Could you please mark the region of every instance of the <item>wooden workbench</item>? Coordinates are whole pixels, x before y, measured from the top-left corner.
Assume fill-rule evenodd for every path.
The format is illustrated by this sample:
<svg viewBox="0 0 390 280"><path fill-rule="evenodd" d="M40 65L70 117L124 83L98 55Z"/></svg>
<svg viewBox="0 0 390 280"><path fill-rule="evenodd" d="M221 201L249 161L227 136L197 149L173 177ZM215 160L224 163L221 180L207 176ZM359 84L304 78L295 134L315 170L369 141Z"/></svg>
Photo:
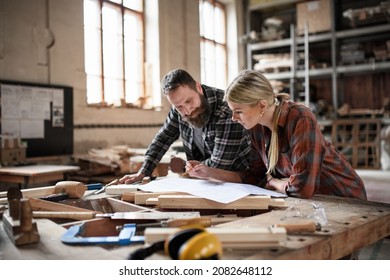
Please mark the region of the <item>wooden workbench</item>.
<svg viewBox="0 0 390 280"><path fill-rule="evenodd" d="M0 182L11 183L15 183L19 184L20 188L28 188L29 185L41 183L49 183L53 181L65 180L67 173L78 171L81 169L77 166L59 165L28 165L26 166L8 167L0 168Z"/></svg>
<svg viewBox="0 0 390 280"><path fill-rule="evenodd" d="M268 260L285 259L338 259L390 235L390 204L385 204L373 202L367 202L353 199L325 196L317 196L309 200L300 200L293 198L287 198L288 204L299 207L313 203L324 208L326 214L327 222L320 231L312 234L302 234L288 235L287 240L275 248L268 248L252 250L231 250L224 252L224 259L264 259ZM120 246L108 248L96 246L69 246L61 243L60 238L66 229L49 220L41 219L37 220L40 237L40 243L16 247L9 239L3 229L2 221L0 225L0 259L55 259L59 260L66 259L85 259L89 260L104 259L120 259L125 260L131 252L143 245ZM292 210L281 209L254 216L240 219L232 222L218 225L220 227L235 227L235 228L268 226L283 223L291 223L297 220L305 220L305 218L294 218ZM162 254L155 254L149 259L168 259Z"/></svg>

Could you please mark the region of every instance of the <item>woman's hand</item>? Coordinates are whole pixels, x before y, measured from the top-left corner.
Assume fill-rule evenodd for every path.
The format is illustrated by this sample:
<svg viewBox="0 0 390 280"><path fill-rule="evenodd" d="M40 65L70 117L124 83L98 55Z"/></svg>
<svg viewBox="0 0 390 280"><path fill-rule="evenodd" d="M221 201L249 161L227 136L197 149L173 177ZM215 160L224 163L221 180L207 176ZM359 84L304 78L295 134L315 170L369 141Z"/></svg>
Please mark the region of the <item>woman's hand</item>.
<svg viewBox="0 0 390 280"><path fill-rule="evenodd" d="M266 188L272 190L285 194L286 194L286 187L288 186L289 178L283 178L279 179L269 176L267 176L267 183Z"/></svg>

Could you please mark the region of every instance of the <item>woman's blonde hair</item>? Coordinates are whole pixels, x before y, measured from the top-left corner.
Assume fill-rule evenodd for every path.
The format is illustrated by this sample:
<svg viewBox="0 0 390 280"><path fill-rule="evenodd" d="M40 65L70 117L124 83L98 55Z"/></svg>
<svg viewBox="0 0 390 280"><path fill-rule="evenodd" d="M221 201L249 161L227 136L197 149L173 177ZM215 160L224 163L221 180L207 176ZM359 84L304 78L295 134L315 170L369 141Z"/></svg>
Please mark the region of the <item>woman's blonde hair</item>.
<svg viewBox="0 0 390 280"><path fill-rule="evenodd" d="M278 159L279 152L278 135L278 122L281 111L281 106L279 106L282 101L289 99L289 95L284 93L275 93L271 84L267 78L258 71L250 70L244 70L231 82L226 91L224 99L232 103L243 104L251 106L255 106L259 101L264 100L268 103L269 106L276 105L275 111L273 117L273 130L271 136L271 141L268 154L268 167L267 174L272 173L275 169Z"/></svg>

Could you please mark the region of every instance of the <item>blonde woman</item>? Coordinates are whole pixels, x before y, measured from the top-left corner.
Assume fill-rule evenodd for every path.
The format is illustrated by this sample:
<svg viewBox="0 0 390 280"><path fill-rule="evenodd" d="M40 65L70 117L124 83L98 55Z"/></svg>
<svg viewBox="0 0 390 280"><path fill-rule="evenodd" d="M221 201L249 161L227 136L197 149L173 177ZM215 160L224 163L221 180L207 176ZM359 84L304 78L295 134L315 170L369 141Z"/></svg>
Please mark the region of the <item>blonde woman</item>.
<svg viewBox="0 0 390 280"><path fill-rule="evenodd" d="M248 171L231 172L206 166L196 161L189 161L186 167L188 173L191 177L241 183L248 183L275 190L290 196L305 198L310 198L315 194L324 194L363 199L367 200L364 184L361 179L343 155L328 141L324 137L318 125L314 114L304 105L289 101L289 94L275 94L269 81L259 72L251 70L243 70L232 82L228 87L224 96L232 112L232 119L240 124L250 131L252 144L252 160Z"/></svg>

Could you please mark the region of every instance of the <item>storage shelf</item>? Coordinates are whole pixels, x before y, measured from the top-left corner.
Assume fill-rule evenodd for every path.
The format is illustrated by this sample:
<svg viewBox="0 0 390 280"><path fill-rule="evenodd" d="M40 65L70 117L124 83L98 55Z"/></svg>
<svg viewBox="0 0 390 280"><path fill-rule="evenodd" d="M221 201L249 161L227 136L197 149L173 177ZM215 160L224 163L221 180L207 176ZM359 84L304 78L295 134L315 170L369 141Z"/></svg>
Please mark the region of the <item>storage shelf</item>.
<svg viewBox="0 0 390 280"><path fill-rule="evenodd" d="M362 73L369 73L377 71L383 71L390 70L390 61L377 61L372 63L352 65L338 66L335 70L337 74ZM273 80L279 80L277 79L283 80L293 78L295 77L291 71L285 71L287 72L269 73L263 73L267 78ZM309 69L309 77L322 77L331 76L333 72L333 68L326 68L322 69ZM305 70L298 70L296 73L295 78L305 78Z"/></svg>
<svg viewBox="0 0 390 280"><path fill-rule="evenodd" d="M272 41L263 42L253 43L248 44L249 49L252 51L264 50L282 47L290 47L292 43L292 39L288 38L289 39L285 39Z"/></svg>
<svg viewBox="0 0 390 280"><path fill-rule="evenodd" d="M279 7L282 5L296 4L297 3L303 0L279 0L277 1L269 1L267 2L250 5L249 8L250 11L254 11L271 8L278 7Z"/></svg>
<svg viewBox="0 0 390 280"><path fill-rule="evenodd" d="M351 65L343 66L339 66L336 68L337 72L343 74L361 72L373 72L377 71L390 70L390 61L375 61L375 62L364 64Z"/></svg>
<svg viewBox="0 0 390 280"><path fill-rule="evenodd" d="M367 35L371 35L376 33L389 32L390 30L390 24L385 24L381 25L366 27L356 28L354 29L341 31L337 31L335 35L337 39L343 39L347 38L356 37Z"/></svg>
<svg viewBox="0 0 390 280"><path fill-rule="evenodd" d="M338 31L334 34L337 39L343 39L368 35L376 34L384 32L390 32L390 24L385 24L381 25L375 26L357 28L349 30ZM293 42L291 38L288 38L279 40L254 43L248 44L250 51L258 51L276 48L283 47L290 47ZM325 41L332 39L332 32L325 32L327 33L315 34L309 35L308 39L309 43L313 43ZM296 39L297 44L304 44L304 37L299 35Z"/></svg>

